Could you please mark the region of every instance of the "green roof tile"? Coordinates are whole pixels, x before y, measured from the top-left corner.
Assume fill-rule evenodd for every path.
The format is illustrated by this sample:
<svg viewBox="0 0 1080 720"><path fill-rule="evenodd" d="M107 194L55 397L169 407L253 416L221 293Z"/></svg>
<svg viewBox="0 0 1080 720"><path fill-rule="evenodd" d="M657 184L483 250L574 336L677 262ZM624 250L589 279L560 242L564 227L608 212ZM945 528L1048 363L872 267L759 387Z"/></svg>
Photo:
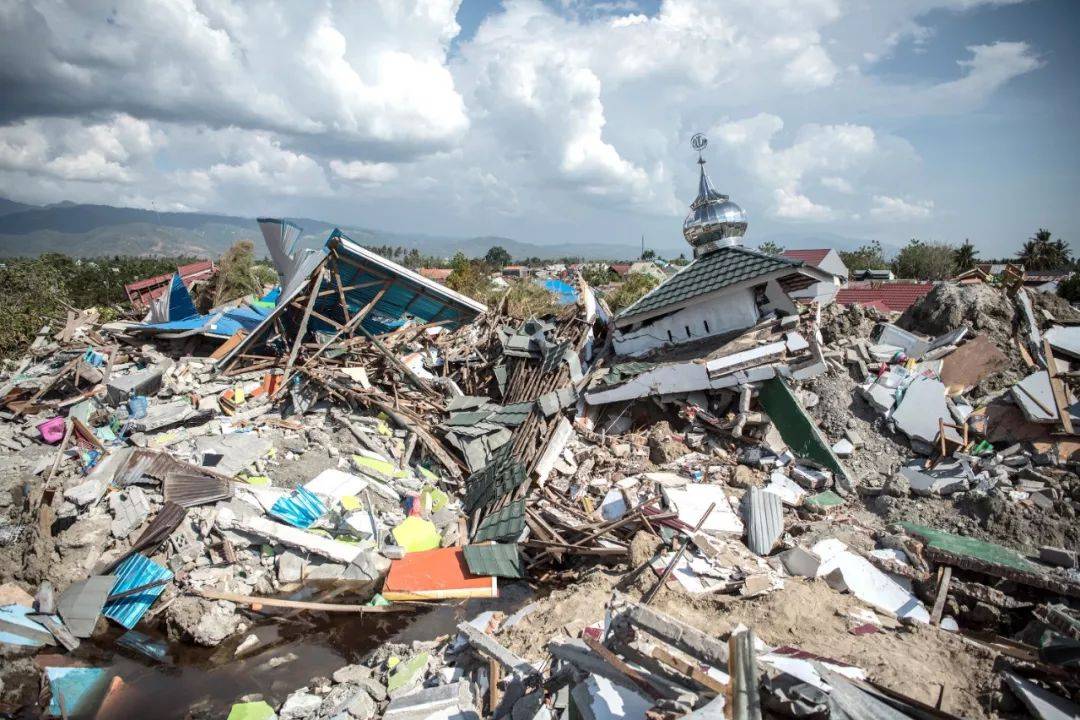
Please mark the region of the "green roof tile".
<svg viewBox="0 0 1080 720"><path fill-rule="evenodd" d="M473 536L473 542L480 542L490 540L495 541L516 538L520 535L525 525L525 500L521 499L511 503L500 510L490 514L482 521Z"/></svg>
<svg viewBox="0 0 1080 720"><path fill-rule="evenodd" d="M518 546L514 544L488 544L484 545L468 545L463 548L464 556L470 572L475 575L514 578L520 578L524 576L524 570Z"/></svg>
<svg viewBox="0 0 1080 720"><path fill-rule="evenodd" d="M783 269L802 267L802 262L765 254L739 246L721 248L700 257L618 314L618 319L624 319L672 305Z"/></svg>

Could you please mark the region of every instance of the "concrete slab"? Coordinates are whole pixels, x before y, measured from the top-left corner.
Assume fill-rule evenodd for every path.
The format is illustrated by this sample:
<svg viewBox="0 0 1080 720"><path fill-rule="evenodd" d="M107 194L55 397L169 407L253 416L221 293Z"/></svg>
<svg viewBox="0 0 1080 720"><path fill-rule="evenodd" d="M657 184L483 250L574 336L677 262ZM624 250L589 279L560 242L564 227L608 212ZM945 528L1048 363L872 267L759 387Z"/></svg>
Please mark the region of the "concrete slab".
<svg viewBox="0 0 1080 720"><path fill-rule="evenodd" d="M1080 359L1080 326L1053 326L1044 333L1044 338L1049 341L1052 348L1056 351L1076 359Z"/></svg>
<svg viewBox="0 0 1080 720"><path fill-rule="evenodd" d="M892 416L898 429L911 439L932 445L939 433L939 418L951 423L952 419L945 401L945 386L937 380L921 378L912 382L904 393Z"/></svg>
<svg viewBox="0 0 1080 720"><path fill-rule="evenodd" d="M1030 422L1041 424L1056 424L1058 420L1058 414L1051 387L1048 373L1044 371L1039 371L1029 375L1011 388L1010 393L1017 404ZM1069 406L1070 413L1074 419L1074 423L1080 423L1080 403L1075 403Z"/></svg>
<svg viewBox="0 0 1080 720"><path fill-rule="evenodd" d="M901 467L898 471L907 481L913 494L924 497L937 496L946 496L967 489L968 476L959 462L955 463L941 463L932 471L928 472L923 470L920 462Z"/></svg>

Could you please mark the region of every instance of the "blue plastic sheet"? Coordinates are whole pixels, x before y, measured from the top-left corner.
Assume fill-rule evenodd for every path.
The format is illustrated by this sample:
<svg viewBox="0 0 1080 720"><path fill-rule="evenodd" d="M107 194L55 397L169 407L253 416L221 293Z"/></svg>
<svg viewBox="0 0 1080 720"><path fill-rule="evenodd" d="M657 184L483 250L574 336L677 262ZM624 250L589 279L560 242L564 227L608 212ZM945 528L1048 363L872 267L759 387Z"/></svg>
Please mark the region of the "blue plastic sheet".
<svg viewBox="0 0 1080 720"><path fill-rule="evenodd" d="M576 302L577 298L577 292L574 287L562 280L558 279L548 279L543 281L543 286L549 291L557 295L559 304L570 304Z"/></svg>

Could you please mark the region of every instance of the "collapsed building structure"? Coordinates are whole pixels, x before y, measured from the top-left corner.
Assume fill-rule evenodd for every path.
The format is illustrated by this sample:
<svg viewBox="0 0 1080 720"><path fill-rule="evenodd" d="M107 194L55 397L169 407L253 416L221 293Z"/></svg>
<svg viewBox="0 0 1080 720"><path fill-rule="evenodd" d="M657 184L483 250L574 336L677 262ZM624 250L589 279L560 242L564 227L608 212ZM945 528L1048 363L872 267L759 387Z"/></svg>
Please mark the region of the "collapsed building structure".
<svg viewBox="0 0 1080 720"><path fill-rule="evenodd" d="M1080 681L1078 409L1073 392L1080 312L1019 286L941 284L905 311L799 302L791 294L833 281L830 273L796 259L763 255L739 245L748 225L742 209L713 189L701 160L699 191L683 228L695 261L614 317L579 277L574 301L543 317L511 318L502 302L489 307L368 251L337 230L319 247L302 246L302 228L277 218L258 221L280 279L277 290L199 315L177 276L143 317L100 324L95 311L72 313L59 332L46 328L3 378L0 644L7 655L2 701L60 718L144 713L242 718L673 717L1076 717ZM109 663L109 652L126 652L141 669L180 663L177 643L206 647L208 666L241 668L246 690L172 709L139 694L149 675ZM366 652L341 660L341 617L377 617ZM450 626L408 631L412 619L438 603L454 603ZM296 639L323 629L333 650L299 660ZM291 666L301 674L285 687L279 673Z"/></svg>

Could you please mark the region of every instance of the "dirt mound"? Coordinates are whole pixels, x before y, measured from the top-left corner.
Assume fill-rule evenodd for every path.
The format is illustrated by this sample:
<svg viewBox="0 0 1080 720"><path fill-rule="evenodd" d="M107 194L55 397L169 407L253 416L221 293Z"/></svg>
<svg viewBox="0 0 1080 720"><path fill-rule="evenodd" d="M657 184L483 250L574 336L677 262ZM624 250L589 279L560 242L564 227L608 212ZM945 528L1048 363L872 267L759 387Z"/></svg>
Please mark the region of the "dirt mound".
<svg viewBox="0 0 1080 720"><path fill-rule="evenodd" d="M939 284L929 293L918 300L902 314L897 323L902 328L932 336L943 334L967 325L977 332L985 333L1002 349L1010 346L1017 320L1017 311L1014 303L1005 292L992 286L980 283L968 285Z"/></svg>
<svg viewBox="0 0 1080 720"><path fill-rule="evenodd" d="M1069 322L1080 321L1080 312L1067 301L1056 294L1028 290L1038 316L1038 310L1046 310L1057 320L1061 322Z"/></svg>
<svg viewBox="0 0 1080 720"><path fill-rule="evenodd" d="M875 324L880 321L887 321L886 315L872 308L866 308L857 304L846 306L840 306L837 302L827 306L822 310L821 321L819 326L822 337L826 345L831 345L843 338L860 337L868 337Z"/></svg>

